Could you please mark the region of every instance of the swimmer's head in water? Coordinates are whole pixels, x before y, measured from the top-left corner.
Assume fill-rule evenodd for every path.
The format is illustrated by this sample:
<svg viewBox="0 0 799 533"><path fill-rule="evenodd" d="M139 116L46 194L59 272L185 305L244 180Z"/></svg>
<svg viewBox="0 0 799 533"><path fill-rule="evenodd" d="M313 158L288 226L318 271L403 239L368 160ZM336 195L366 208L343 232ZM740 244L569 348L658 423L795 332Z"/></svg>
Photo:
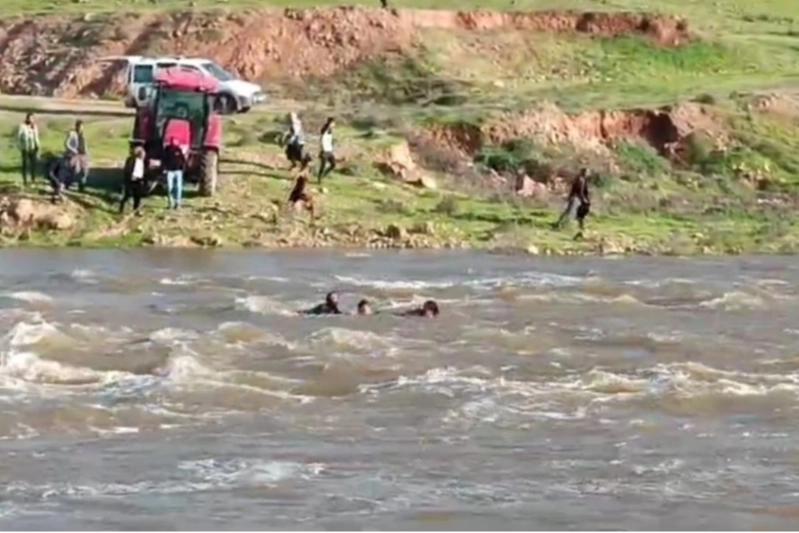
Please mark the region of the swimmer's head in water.
<svg viewBox="0 0 799 533"><path fill-rule="evenodd" d="M423 303L422 310L423 316L430 317L436 317L439 313L439 308L436 302L432 300L429 300Z"/></svg>
<svg viewBox="0 0 799 533"><path fill-rule="evenodd" d="M327 305L332 306L337 306L338 304L338 294L335 292L329 292L326 296L326 297L325 301Z"/></svg>
<svg viewBox="0 0 799 533"><path fill-rule="evenodd" d="M374 314L370 304L365 298L358 302L357 311L359 315L369 315Z"/></svg>

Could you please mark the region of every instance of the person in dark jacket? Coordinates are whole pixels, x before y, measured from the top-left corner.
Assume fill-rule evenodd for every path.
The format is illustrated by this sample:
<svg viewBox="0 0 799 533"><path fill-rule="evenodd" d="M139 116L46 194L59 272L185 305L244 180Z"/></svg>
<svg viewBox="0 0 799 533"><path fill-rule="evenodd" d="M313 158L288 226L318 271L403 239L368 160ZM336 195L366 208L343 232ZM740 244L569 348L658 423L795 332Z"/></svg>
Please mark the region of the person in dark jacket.
<svg viewBox="0 0 799 533"><path fill-rule="evenodd" d="M338 303L338 294L335 292L331 292L326 295L325 302L318 305L311 309L302 312L299 314L310 315L340 314L341 314Z"/></svg>
<svg viewBox="0 0 799 533"><path fill-rule="evenodd" d="M179 209L182 199L183 179L186 163L186 157L176 138L172 137L164 151L164 159L162 163L165 172L167 184L168 205L170 209Z"/></svg>
<svg viewBox="0 0 799 533"><path fill-rule="evenodd" d="M308 184L307 172L303 171L298 176L288 198L288 202L293 209L301 207L310 212L312 218L316 217L313 199L311 194L307 188Z"/></svg>
<svg viewBox="0 0 799 533"><path fill-rule="evenodd" d="M579 224L581 233L584 228L584 221L590 212L590 192L588 184L588 169L582 168L575 179L572 182L567 202L567 207L553 226L554 229L560 229L571 214L575 214Z"/></svg>
<svg viewBox="0 0 799 533"><path fill-rule="evenodd" d="M134 212L140 217L140 213L141 199L145 196L146 187L145 172L146 174L145 155L145 150L140 146L132 147L131 152L124 165L123 174L123 195L120 202L119 213L123 214L127 202L132 199Z"/></svg>
<svg viewBox="0 0 799 533"><path fill-rule="evenodd" d="M43 158L45 162L46 174L47 179L51 186L52 190L52 202L55 203L63 201L63 191L70 186L74 178L74 173L70 162L64 157L60 157L54 154L46 154Z"/></svg>

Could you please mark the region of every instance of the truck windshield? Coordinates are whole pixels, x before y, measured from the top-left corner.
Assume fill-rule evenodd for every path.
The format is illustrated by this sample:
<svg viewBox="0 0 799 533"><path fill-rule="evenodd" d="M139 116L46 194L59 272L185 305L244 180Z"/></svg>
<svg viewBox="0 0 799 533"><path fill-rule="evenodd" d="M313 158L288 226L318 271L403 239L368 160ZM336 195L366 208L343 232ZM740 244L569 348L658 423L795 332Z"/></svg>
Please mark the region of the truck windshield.
<svg viewBox="0 0 799 533"><path fill-rule="evenodd" d="M172 118L187 119L190 123L194 131L203 127L208 109L206 102L207 95L201 92L173 90L167 89L162 89L158 100L156 118L156 127L159 132L163 131L166 120Z"/></svg>
<svg viewBox="0 0 799 533"><path fill-rule="evenodd" d="M159 117L178 118L190 118L197 117L201 118L206 112L206 94L201 92L187 91L180 91L164 89L160 94L157 113Z"/></svg>
<svg viewBox="0 0 799 533"><path fill-rule="evenodd" d="M207 62L202 64L203 68L214 77L218 80L222 82L232 81L238 79L234 75L230 73L220 66L215 63L211 62Z"/></svg>

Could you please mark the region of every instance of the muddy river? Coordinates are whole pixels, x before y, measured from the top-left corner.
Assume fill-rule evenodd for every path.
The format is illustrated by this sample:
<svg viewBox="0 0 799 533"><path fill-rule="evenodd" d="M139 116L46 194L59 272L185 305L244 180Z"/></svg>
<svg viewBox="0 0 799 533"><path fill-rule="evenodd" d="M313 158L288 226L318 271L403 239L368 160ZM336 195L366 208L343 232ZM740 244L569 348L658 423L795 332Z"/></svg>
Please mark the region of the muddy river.
<svg viewBox="0 0 799 533"><path fill-rule="evenodd" d="M794 258L552 260L466 253L420 253L384 254L64 250L0 251L0 529L586 529L789 529L799 524L799 270ZM295 311L319 303L328 289L339 290L345 311L365 297L383 312L375 316L298 317ZM442 313L437 319L399 318L391 313L430 298L438 300Z"/></svg>

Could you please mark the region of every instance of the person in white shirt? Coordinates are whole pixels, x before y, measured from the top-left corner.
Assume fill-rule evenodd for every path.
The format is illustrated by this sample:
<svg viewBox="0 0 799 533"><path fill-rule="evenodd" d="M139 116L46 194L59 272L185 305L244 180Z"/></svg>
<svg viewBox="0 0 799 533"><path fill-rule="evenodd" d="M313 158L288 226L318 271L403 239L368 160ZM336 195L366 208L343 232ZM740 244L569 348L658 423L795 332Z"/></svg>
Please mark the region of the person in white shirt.
<svg viewBox="0 0 799 533"><path fill-rule="evenodd" d="M38 129L35 123L33 113L26 113L25 121L19 126L17 134L18 147L20 151L21 159L21 169L23 185L27 185L27 176L30 175L31 183L35 182L35 174L37 163L38 154L41 147L40 145Z"/></svg>
<svg viewBox="0 0 799 533"><path fill-rule="evenodd" d="M290 171L299 165L301 172L305 170L312 159L312 157L304 152L305 142L305 136L302 123L296 112L291 112L288 117L289 125L289 129L285 137L287 140L285 154L291 165Z"/></svg>
<svg viewBox="0 0 799 533"><path fill-rule="evenodd" d="M133 209L136 214L140 215L139 208L143 197L145 193L146 183L145 179L146 175L145 152L141 146L132 147L131 153L125 162L124 171L124 188L122 197L119 208L119 213L123 215L125 206L130 198L133 200Z"/></svg>
<svg viewBox="0 0 799 533"><path fill-rule="evenodd" d="M335 122L334 117L329 117L326 121L321 131L321 141L320 164L318 175L318 182L321 184L323 178L334 170L336 162L333 147L333 129Z"/></svg>

